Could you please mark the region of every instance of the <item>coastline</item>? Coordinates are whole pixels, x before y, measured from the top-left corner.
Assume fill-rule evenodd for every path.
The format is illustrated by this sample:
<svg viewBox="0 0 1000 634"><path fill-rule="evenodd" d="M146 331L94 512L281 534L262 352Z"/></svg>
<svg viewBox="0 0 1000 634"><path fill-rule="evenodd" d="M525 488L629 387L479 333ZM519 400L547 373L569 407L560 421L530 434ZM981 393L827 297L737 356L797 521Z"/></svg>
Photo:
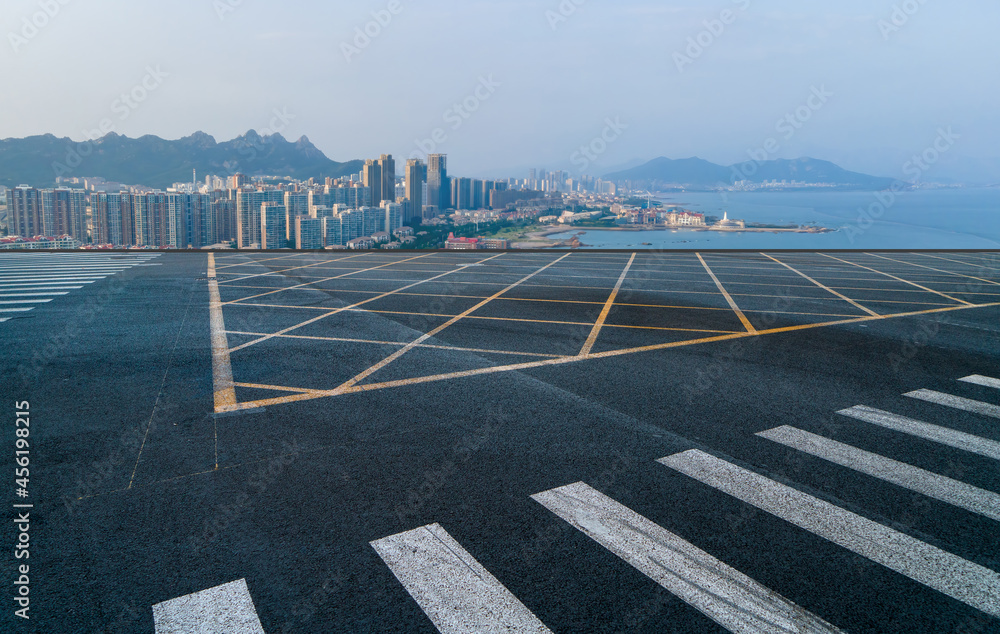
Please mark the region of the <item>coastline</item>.
<svg viewBox="0 0 1000 634"><path fill-rule="evenodd" d="M780 234L784 233L817 234L835 233L840 230L821 227L749 227L743 228L710 226L704 227L634 226L612 227L591 227L563 226L528 233L525 241L512 243L512 248L519 249L572 248L578 248L586 245L579 244L578 236L591 232L688 232L703 233L707 232L726 233L763 233ZM551 240L549 236L568 233L574 232L573 237L565 240Z"/></svg>

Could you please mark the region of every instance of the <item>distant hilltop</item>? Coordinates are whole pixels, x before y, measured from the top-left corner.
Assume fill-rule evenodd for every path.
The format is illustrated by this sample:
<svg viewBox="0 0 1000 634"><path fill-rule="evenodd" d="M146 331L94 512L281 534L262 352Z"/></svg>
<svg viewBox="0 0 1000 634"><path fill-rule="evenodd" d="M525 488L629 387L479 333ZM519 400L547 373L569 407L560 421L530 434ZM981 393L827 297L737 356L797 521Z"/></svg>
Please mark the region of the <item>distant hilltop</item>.
<svg viewBox="0 0 1000 634"><path fill-rule="evenodd" d="M750 161L729 166L718 165L699 158L676 160L660 157L638 167L605 175L605 179L617 182L626 181L646 183L647 188L664 187L679 187L689 189L713 189L739 187L741 182L748 188L764 183L785 182L807 187L834 187L840 189L880 190L889 188L896 180L847 171L831 162L808 158L790 160L782 159L762 161Z"/></svg>
<svg viewBox="0 0 1000 634"><path fill-rule="evenodd" d="M360 172L364 161L337 162L330 159L304 136L292 143L279 134L262 136L252 130L230 141L218 144L212 136L201 132L173 141L149 135L134 139L111 132L99 139L79 142L49 134L25 138L0 140L0 184L9 187L25 184L39 187L52 186L57 177L100 176L108 180L159 188L165 188L174 183L191 181L193 169L200 175L227 176L237 172L251 176L273 175L305 180L311 178L340 177Z"/></svg>

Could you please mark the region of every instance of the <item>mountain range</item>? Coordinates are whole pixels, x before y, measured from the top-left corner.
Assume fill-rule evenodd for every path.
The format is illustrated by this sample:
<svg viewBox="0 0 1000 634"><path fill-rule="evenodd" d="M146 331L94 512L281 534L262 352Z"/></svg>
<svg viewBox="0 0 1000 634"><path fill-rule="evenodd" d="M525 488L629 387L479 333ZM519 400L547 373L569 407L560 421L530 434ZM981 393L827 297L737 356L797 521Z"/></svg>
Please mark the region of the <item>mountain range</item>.
<svg viewBox="0 0 1000 634"><path fill-rule="evenodd" d="M765 181L797 181L812 185L831 184L843 189L880 190L890 187L895 181L891 179L848 171L830 162L811 158L781 159L743 163L730 166L723 166L698 158L674 160L661 157L639 166L605 175L606 180L619 181L628 180L647 183L651 185L681 187L689 189L712 189L732 186L736 181L745 180L757 183Z"/></svg>
<svg viewBox="0 0 1000 634"><path fill-rule="evenodd" d="M265 175L286 176L298 179L338 177L360 172L364 161L337 162L330 159L304 136L292 143L279 134L261 136L252 130L228 142L219 143L211 136L202 132L176 140L167 140L149 135L134 139L112 132L96 140L80 142L48 135L0 140L0 184L9 187L25 184L41 187L51 187L57 177L92 176L115 182L164 188L176 182L191 182L193 169L202 177L211 174L225 177L235 173L257 176Z"/></svg>

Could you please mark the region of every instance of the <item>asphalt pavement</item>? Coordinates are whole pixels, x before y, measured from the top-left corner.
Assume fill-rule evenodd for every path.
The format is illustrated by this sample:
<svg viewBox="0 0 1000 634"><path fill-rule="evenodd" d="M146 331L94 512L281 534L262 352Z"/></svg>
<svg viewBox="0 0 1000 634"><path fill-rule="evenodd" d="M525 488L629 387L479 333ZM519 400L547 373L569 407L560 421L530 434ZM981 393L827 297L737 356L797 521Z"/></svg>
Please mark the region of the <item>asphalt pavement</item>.
<svg viewBox="0 0 1000 634"><path fill-rule="evenodd" d="M749 253L495 252L434 252L26 254L0 256L0 354L9 503L30 507L30 621L14 616L18 559L8 554L3 574L8 592L0 630L34 632L623 632L828 631L976 634L1000 631L1000 253ZM27 498L15 495L16 402L30 401L30 480ZM21 530L9 520L0 536L13 554Z"/></svg>

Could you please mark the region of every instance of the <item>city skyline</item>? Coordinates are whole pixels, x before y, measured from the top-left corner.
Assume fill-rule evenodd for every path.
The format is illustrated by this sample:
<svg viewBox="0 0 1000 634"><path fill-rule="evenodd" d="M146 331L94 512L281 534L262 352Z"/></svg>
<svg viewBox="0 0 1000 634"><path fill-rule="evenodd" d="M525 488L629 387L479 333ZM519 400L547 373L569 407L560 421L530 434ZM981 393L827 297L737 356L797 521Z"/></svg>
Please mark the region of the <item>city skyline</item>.
<svg viewBox="0 0 1000 634"><path fill-rule="evenodd" d="M722 164L739 162L774 138L772 157L818 156L857 171L900 177L904 158L925 148L941 126L952 126L963 140L942 161L939 170L959 170L971 159L992 159L1000 134L993 114L1000 102L990 76L997 46L987 31L1000 9L986 2L968 2L959 7L915 2L844 2L834 9L802 7L788 2L622 2L611 6L588 2L426 3L418 9L400 1L356 4L303 2L284 10L228 0L174 3L168 7L139 7L113 0L87 5L53 3L53 15L36 20L39 3L16 0L0 23L8 44L0 63L7 81L0 138L49 133L81 140L107 119L119 134L177 139L200 129L222 140L252 129L297 138L305 134L326 154L339 162L390 151L402 162L415 153L447 153L469 173L487 177L520 172L535 165L583 171L578 152L597 138L615 138L587 167L595 174L662 156L698 156ZM98 48L87 44L100 29L116 29L120 36ZM59 73L59 82L37 82L39 74Z"/></svg>

